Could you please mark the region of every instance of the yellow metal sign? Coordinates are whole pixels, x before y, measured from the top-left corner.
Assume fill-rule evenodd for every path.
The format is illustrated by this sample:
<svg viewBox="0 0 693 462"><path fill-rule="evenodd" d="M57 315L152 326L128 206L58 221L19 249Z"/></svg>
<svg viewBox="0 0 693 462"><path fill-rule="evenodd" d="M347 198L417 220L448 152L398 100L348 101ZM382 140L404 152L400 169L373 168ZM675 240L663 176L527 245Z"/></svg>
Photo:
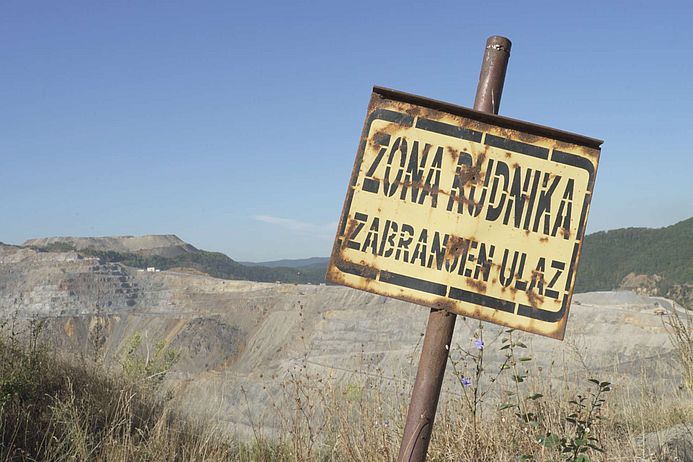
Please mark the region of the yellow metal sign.
<svg viewBox="0 0 693 462"><path fill-rule="evenodd" d="M602 141L390 90L375 87L370 104L327 274L328 281L551 337L563 339Z"/></svg>

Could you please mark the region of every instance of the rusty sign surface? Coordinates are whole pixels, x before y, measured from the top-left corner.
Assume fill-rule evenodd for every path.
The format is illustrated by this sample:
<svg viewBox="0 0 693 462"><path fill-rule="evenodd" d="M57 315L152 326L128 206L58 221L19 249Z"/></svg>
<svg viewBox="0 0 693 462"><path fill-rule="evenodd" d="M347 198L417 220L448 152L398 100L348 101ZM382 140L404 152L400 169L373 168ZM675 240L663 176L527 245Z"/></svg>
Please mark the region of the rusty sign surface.
<svg viewBox="0 0 693 462"><path fill-rule="evenodd" d="M328 281L555 338L563 339L602 141L382 88L374 87L327 273Z"/></svg>

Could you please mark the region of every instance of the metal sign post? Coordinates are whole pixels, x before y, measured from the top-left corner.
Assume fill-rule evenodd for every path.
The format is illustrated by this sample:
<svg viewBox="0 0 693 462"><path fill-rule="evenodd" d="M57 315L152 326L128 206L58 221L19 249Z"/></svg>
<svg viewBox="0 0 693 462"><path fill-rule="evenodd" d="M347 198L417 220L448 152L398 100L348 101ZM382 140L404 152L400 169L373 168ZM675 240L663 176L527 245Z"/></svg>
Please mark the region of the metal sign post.
<svg viewBox="0 0 693 462"><path fill-rule="evenodd" d="M434 308L430 312L418 367L397 462L421 462L425 461L445 371L456 320L456 314ZM505 37L493 36L487 40L474 105L475 110L498 114L500 103L511 47L511 41Z"/></svg>

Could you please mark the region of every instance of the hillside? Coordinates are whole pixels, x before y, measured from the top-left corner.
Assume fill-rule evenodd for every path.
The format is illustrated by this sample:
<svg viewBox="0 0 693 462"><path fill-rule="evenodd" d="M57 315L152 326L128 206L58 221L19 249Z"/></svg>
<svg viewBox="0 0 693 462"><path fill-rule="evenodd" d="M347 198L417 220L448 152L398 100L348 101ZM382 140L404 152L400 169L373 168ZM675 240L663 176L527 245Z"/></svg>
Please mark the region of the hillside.
<svg viewBox="0 0 693 462"><path fill-rule="evenodd" d="M599 290L610 290L618 287L624 277L631 273L650 275L658 275L662 277L660 292L665 294L671 285L693 283L693 217L667 227L658 229L644 228L629 228L606 231L590 234L586 238L576 284L576 291L581 292Z"/></svg>
<svg viewBox="0 0 693 462"><path fill-rule="evenodd" d="M689 284L693 283L693 217L665 228L628 228L598 232L586 236L584 247L576 284L576 292L583 292L615 289L620 287L625 277L632 273L636 275L658 275L662 279L657 281L660 295L668 294L672 286ZM249 265L278 266L300 268L308 273L309 269L319 276L326 271L328 258L313 258L309 259L285 260L260 263L243 263Z"/></svg>
<svg viewBox="0 0 693 462"><path fill-rule="evenodd" d="M239 262L244 265L249 266L282 267L299 268L314 266L321 266L325 268L330 258L326 257L309 257L311 258L297 259L285 259L272 261L254 262Z"/></svg>
<svg viewBox="0 0 693 462"><path fill-rule="evenodd" d="M582 257L576 283L576 292L584 292L616 289L623 286L624 278L629 275L656 275L657 294L669 296L683 304L690 296L690 287L681 294L681 286L693 284L693 217L665 228L628 228L598 232L586 236ZM328 259L311 258L313 259L289 260L261 263L266 266L301 267L305 272L309 269L319 275L325 272ZM630 277L631 281L648 281L647 278Z"/></svg>
<svg viewBox="0 0 693 462"><path fill-rule="evenodd" d="M168 256L181 253L193 252L198 250L175 235L146 235L142 236L85 237L51 237L27 240L22 244L25 246L47 248L53 246L66 246L80 251L87 249L99 251L112 251L124 253L135 253ZM172 249L179 249L173 253Z"/></svg>
<svg viewBox="0 0 693 462"><path fill-rule="evenodd" d="M189 268L221 279L246 280L261 282L316 283L324 282L325 264L309 265L298 268L276 266L272 267L244 265L219 252L212 252L198 249L173 235L148 235L139 237L129 236L103 237L55 237L27 240L22 246L45 252L65 252L74 251L84 256L99 258L104 263L118 263L137 268L155 267L163 270Z"/></svg>

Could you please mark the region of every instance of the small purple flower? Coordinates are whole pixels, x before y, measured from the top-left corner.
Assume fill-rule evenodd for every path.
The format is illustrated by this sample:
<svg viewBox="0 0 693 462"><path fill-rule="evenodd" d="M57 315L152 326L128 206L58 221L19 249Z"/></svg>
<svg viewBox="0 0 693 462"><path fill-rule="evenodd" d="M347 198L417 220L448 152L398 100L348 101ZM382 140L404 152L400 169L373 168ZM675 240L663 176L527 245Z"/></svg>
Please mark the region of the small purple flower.
<svg viewBox="0 0 693 462"><path fill-rule="evenodd" d="M485 345L483 340L481 339L475 339L474 342L473 341L475 347L480 350L484 350L483 349Z"/></svg>
<svg viewBox="0 0 693 462"><path fill-rule="evenodd" d="M461 385L466 388L471 386L472 384L472 380L466 377L461 377L460 380Z"/></svg>

